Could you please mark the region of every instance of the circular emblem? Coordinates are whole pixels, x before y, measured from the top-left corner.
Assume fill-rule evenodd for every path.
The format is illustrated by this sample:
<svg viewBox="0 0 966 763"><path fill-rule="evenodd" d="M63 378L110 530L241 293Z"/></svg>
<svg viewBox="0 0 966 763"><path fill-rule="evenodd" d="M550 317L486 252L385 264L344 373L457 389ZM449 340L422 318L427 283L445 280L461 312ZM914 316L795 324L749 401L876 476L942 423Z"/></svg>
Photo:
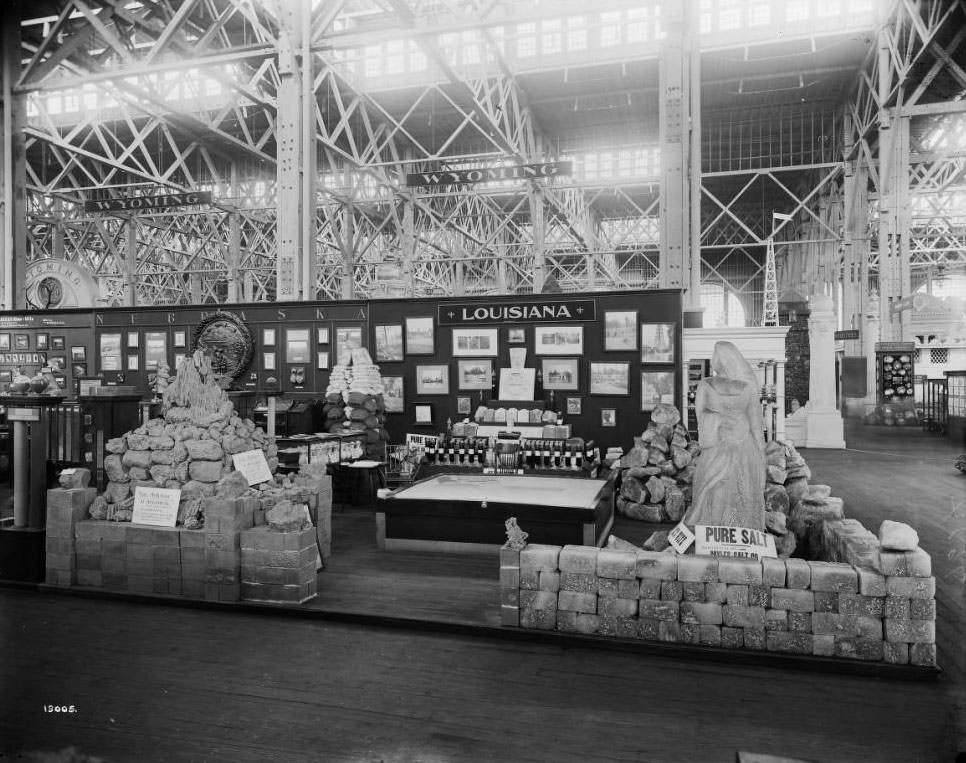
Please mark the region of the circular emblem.
<svg viewBox="0 0 966 763"><path fill-rule="evenodd" d="M250 331L245 323L232 313L224 311L219 311L201 321L193 332L193 349L202 349L211 359L212 369L219 384L223 389L227 389L249 365L253 354L253 339Z"/></svg>
<svg viewBox="0 0 966 763"><path fill-rule="evenodd" d="M27 306L32 309L42 309L84 307L94 306L99 299L99 290L97 281L90 270L78 264L64 260L45 258L30 263L25 270L25 287Z"/></svg>
<svg viewBox="0 0 966 763"><path fill-rule="evenodd" d="M46 277L41 280L37 287L37 295L43 306L47 308L55 308L63 301L64 293L62 284L59 279L52 277Z"/></svg>

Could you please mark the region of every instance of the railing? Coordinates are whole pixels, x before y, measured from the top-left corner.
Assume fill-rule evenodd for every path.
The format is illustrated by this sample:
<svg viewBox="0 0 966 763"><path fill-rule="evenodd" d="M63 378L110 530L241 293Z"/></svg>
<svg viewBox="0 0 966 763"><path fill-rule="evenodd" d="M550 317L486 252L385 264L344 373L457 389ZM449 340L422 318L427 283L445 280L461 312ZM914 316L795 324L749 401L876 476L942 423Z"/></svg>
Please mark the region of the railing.
<svg viewBox="0 0 966 763"><path fill-rule="evenodd" d="M947 423L947 379L926 379L923 383L923 410L922 425L925 430L945 434Z"/></svg>

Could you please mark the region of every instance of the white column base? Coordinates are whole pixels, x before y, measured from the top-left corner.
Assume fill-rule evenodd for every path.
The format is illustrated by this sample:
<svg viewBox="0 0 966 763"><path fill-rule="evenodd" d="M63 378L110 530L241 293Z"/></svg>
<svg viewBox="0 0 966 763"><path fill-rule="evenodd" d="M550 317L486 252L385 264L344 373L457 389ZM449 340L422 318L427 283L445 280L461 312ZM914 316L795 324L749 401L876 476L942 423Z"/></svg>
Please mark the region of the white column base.
<svg viewBox="0 0 966 763"><path fill-rule="evenodd" d="M842 416L837 410L825 411L808 410L806 417L806 427L804 447L811 448L844 449L846 445L844 439L844 426Z"/></svg>
<svg viewBox="0 0 966 763"><path fill-rule="evenodd" d="M804 414L804 409L800 409L796 413L786 416L784 420L784 432L783 441L791 444L797 447L805 447L807 428L807 421Z"/></svg>

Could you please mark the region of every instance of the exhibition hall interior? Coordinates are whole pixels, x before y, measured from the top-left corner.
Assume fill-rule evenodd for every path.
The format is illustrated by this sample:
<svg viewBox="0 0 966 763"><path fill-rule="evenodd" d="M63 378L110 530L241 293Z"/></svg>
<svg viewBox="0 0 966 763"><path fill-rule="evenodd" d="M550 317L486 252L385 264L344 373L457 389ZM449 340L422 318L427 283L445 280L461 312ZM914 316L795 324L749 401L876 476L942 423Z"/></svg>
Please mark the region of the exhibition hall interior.
<svg viewBox="0 0 966 763"><path fill-rule="evenodd" d="M742 763L966 760L966 4L961 0L59 0L6 0L0 14L0 759L34 761L735 761Z"/></svg>

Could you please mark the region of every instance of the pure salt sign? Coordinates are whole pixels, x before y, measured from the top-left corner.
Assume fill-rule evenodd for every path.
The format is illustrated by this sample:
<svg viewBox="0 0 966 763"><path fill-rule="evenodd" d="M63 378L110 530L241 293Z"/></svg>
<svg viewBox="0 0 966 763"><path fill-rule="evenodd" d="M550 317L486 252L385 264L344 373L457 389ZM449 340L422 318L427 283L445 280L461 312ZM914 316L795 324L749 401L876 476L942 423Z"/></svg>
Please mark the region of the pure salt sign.
<svg viewBox="0 0 966 763"><path fill-rule="evenodd" d="M777 558L777 552L773 536L765 532L741 527L696 525L695 530L696 554L727 558L741 558L759 561L764 557Z"/></svg>

